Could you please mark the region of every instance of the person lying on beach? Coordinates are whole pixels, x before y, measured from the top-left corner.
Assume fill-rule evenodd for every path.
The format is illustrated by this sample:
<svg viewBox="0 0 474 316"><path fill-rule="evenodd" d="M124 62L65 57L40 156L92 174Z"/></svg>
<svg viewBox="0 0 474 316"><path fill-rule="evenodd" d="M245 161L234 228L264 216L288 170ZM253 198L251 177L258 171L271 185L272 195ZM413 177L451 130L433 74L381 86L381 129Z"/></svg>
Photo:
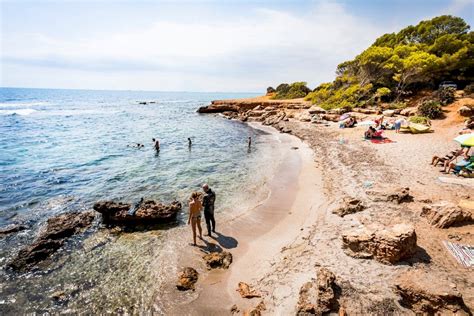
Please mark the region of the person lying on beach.
<svg viewBox="0 0 474 316"><path fill-rule="evenodd" d="M460 161L456 163L453 162L449 163L449 165L447 170L445 173L449 174L452 171L456 172L454 173L459 173L460 170L469 165L473 163L474 163L474 155L470 155L472 156L466 156Z"/></svg>
<svg viewBox="0 0 474 316"><path fill-rule="evenodd" d="M437 166L438 163L442 163L444 166L447 161L448 163L452 161L463 154L465 149L461 148L459 149L454 150L442 157L440 156L436 156L436 155L432 157L431 165L436 166ZM446 165L444 170L446 170L447 165Z"/></svg>
<svg viewBox="0 0 474 316"><path fill-rule="evenodd" d="M357 122L355 118L351 116L351 117L348 118L341 122L340 127L343 128L350 128L354 127Z"/></svg>
<svg viewBox="0 0 474 316"><path fill-rule="evenodd" d="M377 130L373 127L371 125L367 131L366 131L364 135L365 139L371 139L378 138L382 138L382 136L383 130Z"/></svg>
<svg viewBox="0 0 474 316"><path fill-rule="evenodd" d="M190 198L189 206L189 210L188 225L191 224L193 234L193 238L194 246L196 246L197 245L196 240L196 226L198 227L200 239L202 239L201 216L202 203L201 202L199 198L199 194L197 192L193 192Z"/></svg>

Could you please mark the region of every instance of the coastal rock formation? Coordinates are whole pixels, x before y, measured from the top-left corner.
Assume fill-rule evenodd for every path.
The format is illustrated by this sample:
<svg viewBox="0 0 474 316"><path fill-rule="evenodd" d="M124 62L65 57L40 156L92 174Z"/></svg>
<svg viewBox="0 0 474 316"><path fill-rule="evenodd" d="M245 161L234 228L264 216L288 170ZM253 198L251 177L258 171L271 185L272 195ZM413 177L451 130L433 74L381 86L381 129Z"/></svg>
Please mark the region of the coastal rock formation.
<svg viewBox="0 0 474 316"><path fill-rule="evenodd" d="M440 314L472 315L469 309L464 302L461 294L457 291L455 286L449 278L449 277L432 271L412 270L404 274L397 279L394 288L394 292L400 296L400 304L405 307L410 309L417 314L437 315Z"/></svg>
<svg viewBox="0 0 474 316"><path fill-rule="evenodd" d="M336 278L332 272L325 268L321 268L317 273L317 279L306 283L301 288L299 294L299 298L297 306L297 315L303 316L304 315L321 315L337 309L336 291L338 287L335 282Z"/></svg>
<svg viewBox="0 0 474 316"><path fill-rule="evenodd" d="M135 224L138 223L150 224L148 223L162 223L171 221L175 219L177 214L181 209L182 207L180 202L175 201L168 205L151 200L147 200L140 203L136 208L135 212L130 212L131 208L131 204L112 202L114 201L101 201L94 204L94 210L102 214L103 222L108 223Z"/></svg>
<svg viewBox="0 0 474 316"><path fill-rule="evenodd" d="M24 225L18 224L12 224L10 225L5 226L1 228L0 229L0 236L2 236L17 232L27 229L28 227Z"/></svg>
<svg viewBox="0 0 474 316"><path fill-rule="evenodd" d="M308 109L309 114L318 114L327 113L325 112L327 111L322 108L318 106L312 106L312 107Z"/></svg>
<svg viewBox="0 0 474 316"><path fill-rule="evenodd" d="M259 304L249 311L246 311L242 314L245 316L258 316L262 315L262 311L265 311L266 309L266 307L263 300L259 302Z"/></svg>
<svg viewBox="0 0 474 316"><path fill-rule="evenodd" d="M203 258L206 263L208 269L213 269L217 268L228 269L232 262L232 254L229 252L224 251L220 252L212 252L203 256Z"/></svg>
<svg viewBox="0 0 474 316"><path fill-rule="evenodd" d="M410 194L410 190L407 186L407 188L401 188L395 189L393 193L390 193L375 191L370 190L366 192L369 196L371 196L373 201L376 202L393 202L398 204L412 202L414 199L412 195Z"/></svg>
<svg viewBox="0 0 474 316"><path fill-rule="evenodd" d="M342 205L331 213L341 216L339 217L343 217L346 215L351 214L362 211L366 208L365 207L362 202L358 199L353 198L349 197L345 197L342 202Z"/></svg>
<svg viewBox="0 0 474 316"><path fill-rule="evenodd" d="M250 287L247 283L241 282L239 282L237 291L239 292L242 298L250 298L261 297L261 294L254 289Z"/></svg>
<svg viewBox="0 0 474 316"><path fill-rule="evenodd" d="M92 223L95 217L94 212L90 211L86 212L77 212L62 214L49 219L48 220L45 227L32 244L27 246L20 250L16 257L7 265L16 271L26 271L30 269L40 262L46 259L58 250L66 241L70 237L88 228Z"/></svg>
<svg viewBox="0 0 474 316"><path fill-rule="evenodd" d="M411 196L409 190L411 190L407 187L408 188L401 188L397 190L392 194L387 195L387 201L391 202L395 202L398 204L400 204L406 202L412 202L413 200L413 196Z"/></svg>
<svg viewBox="0 0 474 316"><path fill-rule="evenodd" d="M179 276L177 285L177 289L181 291L194 290L194 286L198 279L199 274L198 273L195 269L190 267L185 267Z"/></svg>
<svg viewBox="0 0 474 316"><path fill-rule="evenodd" d="M458 111L461 116L468 117L474 116L474 107L472 106L465 105L465 106L460 107Z"/></svg>
<svg viewBox="0 0 474 316"><path fill-rule="evenodd" d="M429 224L435 227L440 228L447 228L453 226L458 226L469 223L474 221L474 215L469 211L450 203L442 203L429 206L424 206L421 212L421 216L426 218Z"/></svg>
<svg viewBox="0 0 474 316"><path fill-rule="evenodd" d="M417 245L416 243L417 239L415 231L412 226L405 224L398 224L391 227L377 226L370 228L359 229L342 235L342 246L347 255L357 258L373 258L378 261L387 264L393 264L403 259L411 257L416 251Z"/></svg>

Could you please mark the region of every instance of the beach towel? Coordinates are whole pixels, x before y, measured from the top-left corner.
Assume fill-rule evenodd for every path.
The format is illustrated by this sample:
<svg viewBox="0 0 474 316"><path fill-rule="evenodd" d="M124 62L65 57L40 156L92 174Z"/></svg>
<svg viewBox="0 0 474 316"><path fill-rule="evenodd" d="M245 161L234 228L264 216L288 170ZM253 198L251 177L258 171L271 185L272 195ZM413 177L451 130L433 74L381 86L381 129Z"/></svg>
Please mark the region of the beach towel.
<svg viewBox="0 0 474 316"><path fill-rule="evenodd" d="M375 144L382 144L389 143L393 143L395 142L387 138L376 138L374 139L370 139L371 142Z"/></svg>
<svg viewBox="0 0 474 316"><path fill-rule="evenodd" d="M444 246L446 247L449 252L459 263L465 267L469 268L474 266L474 246L468 245L464 245L448 242L450 241L443 241Z"/></svg>

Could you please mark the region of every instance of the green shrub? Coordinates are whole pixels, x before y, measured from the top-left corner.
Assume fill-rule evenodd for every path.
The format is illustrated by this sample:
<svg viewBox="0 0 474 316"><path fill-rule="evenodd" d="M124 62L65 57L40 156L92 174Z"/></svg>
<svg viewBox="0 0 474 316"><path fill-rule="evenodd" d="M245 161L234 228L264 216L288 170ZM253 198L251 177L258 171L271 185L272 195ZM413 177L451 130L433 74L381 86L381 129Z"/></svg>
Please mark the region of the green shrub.
<svg viewBox="0 0 474 316"><path fill-rule="evenodd" d="M456 90L454 87L441 87L438 91L438 97L442 105L446 105L451 103L454 102L455 98L455 94Z"/></svg>
<svg viewBox="0 0 474 316"><path fill-rule="evenodd" d="M285 83L280 84L276 89L276 93L273 99L290 99L301 98L307 96L310 91L311 93L311 90L306 86L306 82L295 82L289 85Z"/></svg>
<svg viewBox="0 0 474 316"><path fill-rule="evenodd" d="M440 103L436 101L432 100L427 100L422 103L418 108L418 114L422 116L426 117L430 119L434 119L442 117L443 115L442 109Z"/></svg>
<svg viewBox="0 0 474 316"><path fill-rule="evenodd" d="M372 89L372 84L367 84L363 86L357 83L353 84L348 83L343 85L336 89L332 83L325 83L316 88L315 90L307 95L306 100L310 100L314 104L316 104L326 110L337 108L348 108L359 107L365 104L370 96L370 93Z"/></svg>
<svg viewBox="0 0 474 316"><path fill-rule="evenodd" d="M420 116L412 116L408 118L409 122L421 124L428 125L430 125L430 121L428 117Z"/></svg>
<svg viewBox="0 0 474 316"><path fill-rule="evenodd" d="M405 102L394 102L389 105L389 109L405 109L407 107L407 103Z"/></svg>

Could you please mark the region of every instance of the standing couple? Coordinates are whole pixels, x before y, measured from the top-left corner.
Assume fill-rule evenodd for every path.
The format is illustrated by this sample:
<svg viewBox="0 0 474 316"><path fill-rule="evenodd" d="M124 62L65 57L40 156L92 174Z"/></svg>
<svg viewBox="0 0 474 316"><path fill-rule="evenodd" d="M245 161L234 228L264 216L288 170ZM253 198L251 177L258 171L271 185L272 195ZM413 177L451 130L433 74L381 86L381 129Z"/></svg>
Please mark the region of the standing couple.
<svg viewBox="0 0 474 316"><path fill-rule="evenodd" d="M190 199L189 206L189 210L188 225L191 224L193 233L193 239L195 247L196 245L196 225L199 232L200 237L202 240L201 215L201 209L204 208L204 216L207 224L208 236L212 237L211 231L215 233L214 205L215 201L215 194L206 183L202 187L204 194L201 201L199 192L193 192Z"/></svg>

